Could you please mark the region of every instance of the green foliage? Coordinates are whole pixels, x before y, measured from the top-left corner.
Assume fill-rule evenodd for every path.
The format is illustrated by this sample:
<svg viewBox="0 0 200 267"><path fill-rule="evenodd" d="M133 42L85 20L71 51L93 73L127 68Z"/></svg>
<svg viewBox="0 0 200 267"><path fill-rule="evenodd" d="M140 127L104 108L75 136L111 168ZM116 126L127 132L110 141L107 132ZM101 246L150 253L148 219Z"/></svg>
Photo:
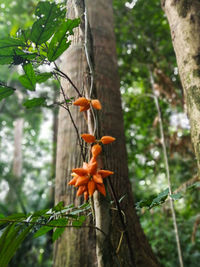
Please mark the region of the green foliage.
<svg viewBox="0 0 200 267"><path fill-rule="evenodd" d="M85 204L76 208L72 205L65 207L63 206L63 202L59 202L55 207L51 209L41 210L34 213L26 214L14 214L10 216L4 217L2 214L0 217L0 225L4 227L4 230L0 238L0 266L6 267L12 258L14 254L26 237L32 230L36 231L34 235L35 238L42 236L49 232L51 230L55 230L52 237L53 241L57 240L61 235L64 231L66 227L78 227L82 226L85 221L86 216L80 214L90 211L90 207L89 203L85 203ZM35 229L39 227L38 231Z"/></svg>
<svg viewBox="0 0 200 267"><path fill-rule="evenodd" d="M24 106L29 109L32 108L38 107L44 105L46 99L41 97L39 98L35 98L27 100L23 103L23 107Z"/></svg>
<svg viewBox="0 0 200 267"><path fill-rule="evenodd" d="M68 19L67 21L63 22L63 23L55 34L51 41L49 45L48 52L47 57L48 55L48 60L51 62L56 60L69 46L71 42L70 41L66 41L68 40L68 36L73 34L73 29L79 25L80 23L80 19L76 19L72 20Z"/></svg>
<svg viewBox="0 0 200 267"><path fill-rule="evenodd" d="M62 8L54 3L52 3L45 1L47 2L39 2L36 8L35 14L38 18L36 22L33 25L30 34L30 40L34 42L36 45L40 45L44 43L50 39L50 38L54 33L58 27L60 23L65 16L65 8Z"/></svg>
<svg viewBox="0 0 200 267"><path fill-rule="evenodd" d="M19 29L17 32L15 37L9 37L0 39L0 64L22 65L25 74L18 77L20 82L27 90L35 91L36 83L43 83L53 76L53 73L40 73L37 67L44 65L48 65L56 60L70 45L70 41L68 41L68 37L73 34L73 29L79 26L80 19L66 20L65 16L66 10L64 6L47 1L43 2L42 1L37 4L35 12L36 19L31 28L24 30ZM42 102L38 101L30 104L30 101L24 104L29 108L35 106L40 106ZM4 94L5 99L10 94ZM51 37L50 44L48 42Z"/></svg>
<svg viewBox="0 0 200 267"><path fill-rule="evenodd" d="M23 69L25 73L26 74L21 76L20 75L19 80L24 87L32 91L36 90L35 89L36 83L36 78L35 73L33 67L31 63L28 63L23 65Z"/></svg>
<svg viewBox="0 0 200 267"><path fill-rule="evenodd" d="M0 101L5 98L6 98L14 93L15 89L12 88L4 85L0 85Z"/></svg>

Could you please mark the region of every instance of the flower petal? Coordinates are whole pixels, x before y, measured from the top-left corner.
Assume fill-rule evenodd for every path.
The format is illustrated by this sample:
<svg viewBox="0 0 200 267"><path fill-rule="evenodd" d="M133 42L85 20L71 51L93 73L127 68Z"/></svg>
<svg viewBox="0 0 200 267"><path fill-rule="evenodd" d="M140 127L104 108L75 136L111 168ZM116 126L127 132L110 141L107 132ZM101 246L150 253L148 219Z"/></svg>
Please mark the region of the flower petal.
<svg viewBox="0 0 200 267"><path fill-rule="evenodd" d="M102 176L99 174L97 173L93 175L93 179L95 183L99 183L102 184L103 182Z"/></svg>
<svg viewBox="0 0 200 267"><path fill-rule="evenodd" d="M95 136L94 136L90 134L83 134L81 135L82 139L84 139L85 142L90 143L94 143L96 139Z"/></svg>
<svg viewBox="0 0 200 267"><path fill-rule="evenodd" d="M105 196L106 196L106 192L104 184L96 184L97 190L102 194Z"/></svg>
<svg viewBox="0 0 200 267"><path fill-rule="evenodd" d="M73 104L77 106L84 106L88 105L89 101L89 100L84 97L81 97L77 99Z"/></svg>
<svg viewBox="0 0 200 267"><path fill-rule="evenodd" d="M89 181L89 177L87 176L79 176L76 182L75 186L79 186L87 184Z"/></svg>
<svg viewBox="0 0 200 267"><path fill-rule="evenodd" d="M86 173L88 173L86 169L82 168L74 168L76 169L72 169L72 173L73 172L80 176L84 176L88 174Z"/></svg>
<svg viewBox="0 0 200 267"><path fill-rule="evenodd" d="M102 108L100 101L97 99L93 99L95 100L91 100L91 103L93 107L94 108L98 110L101 110Z"/></svg>
<svg viewBox="0 0 200 267"><path fill-rule="evenodd" d="M108 144L113 142L117 139L111 136L104 136L101 138L101 142L104 144Z"/></svg>
<svg viewBox="0 0 200 267"><path fill-rule="evenodd" d="M92 180L91 179L88 183L88 192L90 196L92 196L96 188L96 185L94 181Z"/></svg>
<svg viewBox="0 0 200 267"><path fill-rule="evenodd" d="M87 187L84 185L79 187L76 195L78 196L82 195L86 190L87 192Z"/></svg>
<svg viewBox="0 0 200 267"><path fill-rule="evenodd" d="M103 179L104 178L106 177L114 174L114 172L107 170L99 170L97 173L101 175Z"/></svg>
<svg viewBox="0 0 200 267"><path fill-rule="evenodd" d="M78 178L76 175L74 178L73 176L73 180L72 178L68 183L68 185L75 185L77 181L77 177Z"/></svg>

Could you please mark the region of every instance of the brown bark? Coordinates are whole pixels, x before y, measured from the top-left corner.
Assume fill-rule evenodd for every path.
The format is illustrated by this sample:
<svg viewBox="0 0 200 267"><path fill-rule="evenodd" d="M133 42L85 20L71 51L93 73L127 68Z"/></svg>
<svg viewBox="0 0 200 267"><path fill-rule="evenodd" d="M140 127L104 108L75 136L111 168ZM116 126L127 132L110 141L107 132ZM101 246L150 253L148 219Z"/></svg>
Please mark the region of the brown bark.
<svg viewBox="0 0 200 267"><path fill-rule="evenodd" d="M200 103L200 37L199 33L200 25L200 4L199 0L164 0L166 1L161 1L163 9L165 12L169 22L173 44L176 55L179 72L182 84L184 91L184 96L186 101L187 111L189 117L191 128L191 136L195 151L199 171L200 173Z"/></svg>
<svg viewBox="0 0 200 267"><path fill-rule="evenodd" d="M117 63L113 19L112 0L94 0L92 1L86 1L87 6L92 40L91 47L95 71L95 77L94 96L101 101L103 108L98 114L99 118L98 124L99 136L108 135L116 137L117 141L113 144L108 145L104 147L104 155L103 159L104 169L114 170L115 174L111 179L117 198L126 196L120 205L124 213L126 228L131 245L131 249L136 261L136 266L141 267L159 266L142 230L134 207L133 195L128 177L127 158L126 153L123 121L117 69ZM82 163L76 133L69 119L65 110L60 110L59 117L58 136L57 159L56 184L56 202L64 200L66 205L73 202L77 204L81 202L76 198L74 189L68 187L66 183L70 178L70 173L72 168L81 166ZM96 266L95 257L93 254L95 252L94 239L90 239L90 235L89 231L78 229L67 229L55 246L54 261L54 267L79 266ZM107 244L107 251L103 251L103 262L101 266L134 266L131 257L125 234L124 233L117 258L113 250L117 249L123 229L118 212L109 204L113 198L110 186L108 186L108 195L111 199L107 199L107 211L110 222L108 230L110 240ZM86 89L88 68L84 48L84 26L82 22L80 29L76 30L72 40L72 44L65 54L63 61L63 70L74 82L78 88ZM72 0L68 2L68 16L71 18L79 14L83 14L83 1L74 1ZM77 126L81 133L88 131L86 123L76 107L70 107ZM63 84L67 96L76 96L68 82L64 81ZM98 196L98 204L106 201L100 196ZM99 215L102 222L104 214L100 211Z"/></svg>

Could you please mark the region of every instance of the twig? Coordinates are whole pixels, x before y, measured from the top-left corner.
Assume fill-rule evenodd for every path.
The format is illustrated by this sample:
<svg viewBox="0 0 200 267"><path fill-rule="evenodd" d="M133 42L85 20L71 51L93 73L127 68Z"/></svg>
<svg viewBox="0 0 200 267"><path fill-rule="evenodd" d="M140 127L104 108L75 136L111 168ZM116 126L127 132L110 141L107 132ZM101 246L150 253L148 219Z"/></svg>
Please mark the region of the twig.
<svg viewBox="0 0 200 267"><path fill-rule="evenodd" d="M107 234L99 228L93 225L81 225L81 227L80 226L66 225L67 226L59 225L52 225L47 223L31 222L16 220L7 219L2 218L1 220L0 218L0 222L15 223L15 222L18 223L29 224L41 226L45 226L59 228L73 228L71 227L77 228L91 228L99 231L107 237Z"/></svg>
<svg viewBox="0 0 200 267"><path fill-rule="evenodd" d="M57 104L62 107L66 110L67 110L68 113L70 117L72 123L76 132L78 140L81 150L81 155L84 162L85 160L85 156L83 152L83 147L82 142L80 138L79 132L74 120L72 115L68 106L65 106L61 104ZM54 74L60 85L61 90L63 97L65 101L66 104L67 102L67 101L64 90L62 86L63 85L61 85L56 73L54 73Z"/></svg>
<svg viewBox="0 0 200 267"><path fill-rule="evenodd" d="M67 75L59 69L57 65L56 66L56 62L55 64L54 62L55 68L56 71L64 76L64 79L65 77L76 91L80 98L81 96L82 98L82 95L79 90L68 76L69 75Z"/></svg>

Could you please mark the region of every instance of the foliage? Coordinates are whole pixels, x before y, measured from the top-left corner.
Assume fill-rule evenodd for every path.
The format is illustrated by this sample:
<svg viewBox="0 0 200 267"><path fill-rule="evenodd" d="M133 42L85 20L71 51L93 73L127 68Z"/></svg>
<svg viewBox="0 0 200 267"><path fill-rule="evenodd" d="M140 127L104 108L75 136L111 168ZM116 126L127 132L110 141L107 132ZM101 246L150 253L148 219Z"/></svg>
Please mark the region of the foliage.
<svg viewBox="0 0 200 267"><path fill-rule="evenodd" d="M50 209L41 210L37 212L26 214L15 214L5 217L1 213L0 220L0 226L3 232L0 238L0 266L5 267L7 266L16 251L23 241L28 235L31 231L35 231L34 237L38 237L43 235L53 229L55 230L52 237L53 241L58 239L65 229L65 227L80 227L84 222L87 216L79 214L82 214L90 209L88 202L85 204L76 208L72 204L64 208L63 202L59 202L54 208Z"/></svg>

